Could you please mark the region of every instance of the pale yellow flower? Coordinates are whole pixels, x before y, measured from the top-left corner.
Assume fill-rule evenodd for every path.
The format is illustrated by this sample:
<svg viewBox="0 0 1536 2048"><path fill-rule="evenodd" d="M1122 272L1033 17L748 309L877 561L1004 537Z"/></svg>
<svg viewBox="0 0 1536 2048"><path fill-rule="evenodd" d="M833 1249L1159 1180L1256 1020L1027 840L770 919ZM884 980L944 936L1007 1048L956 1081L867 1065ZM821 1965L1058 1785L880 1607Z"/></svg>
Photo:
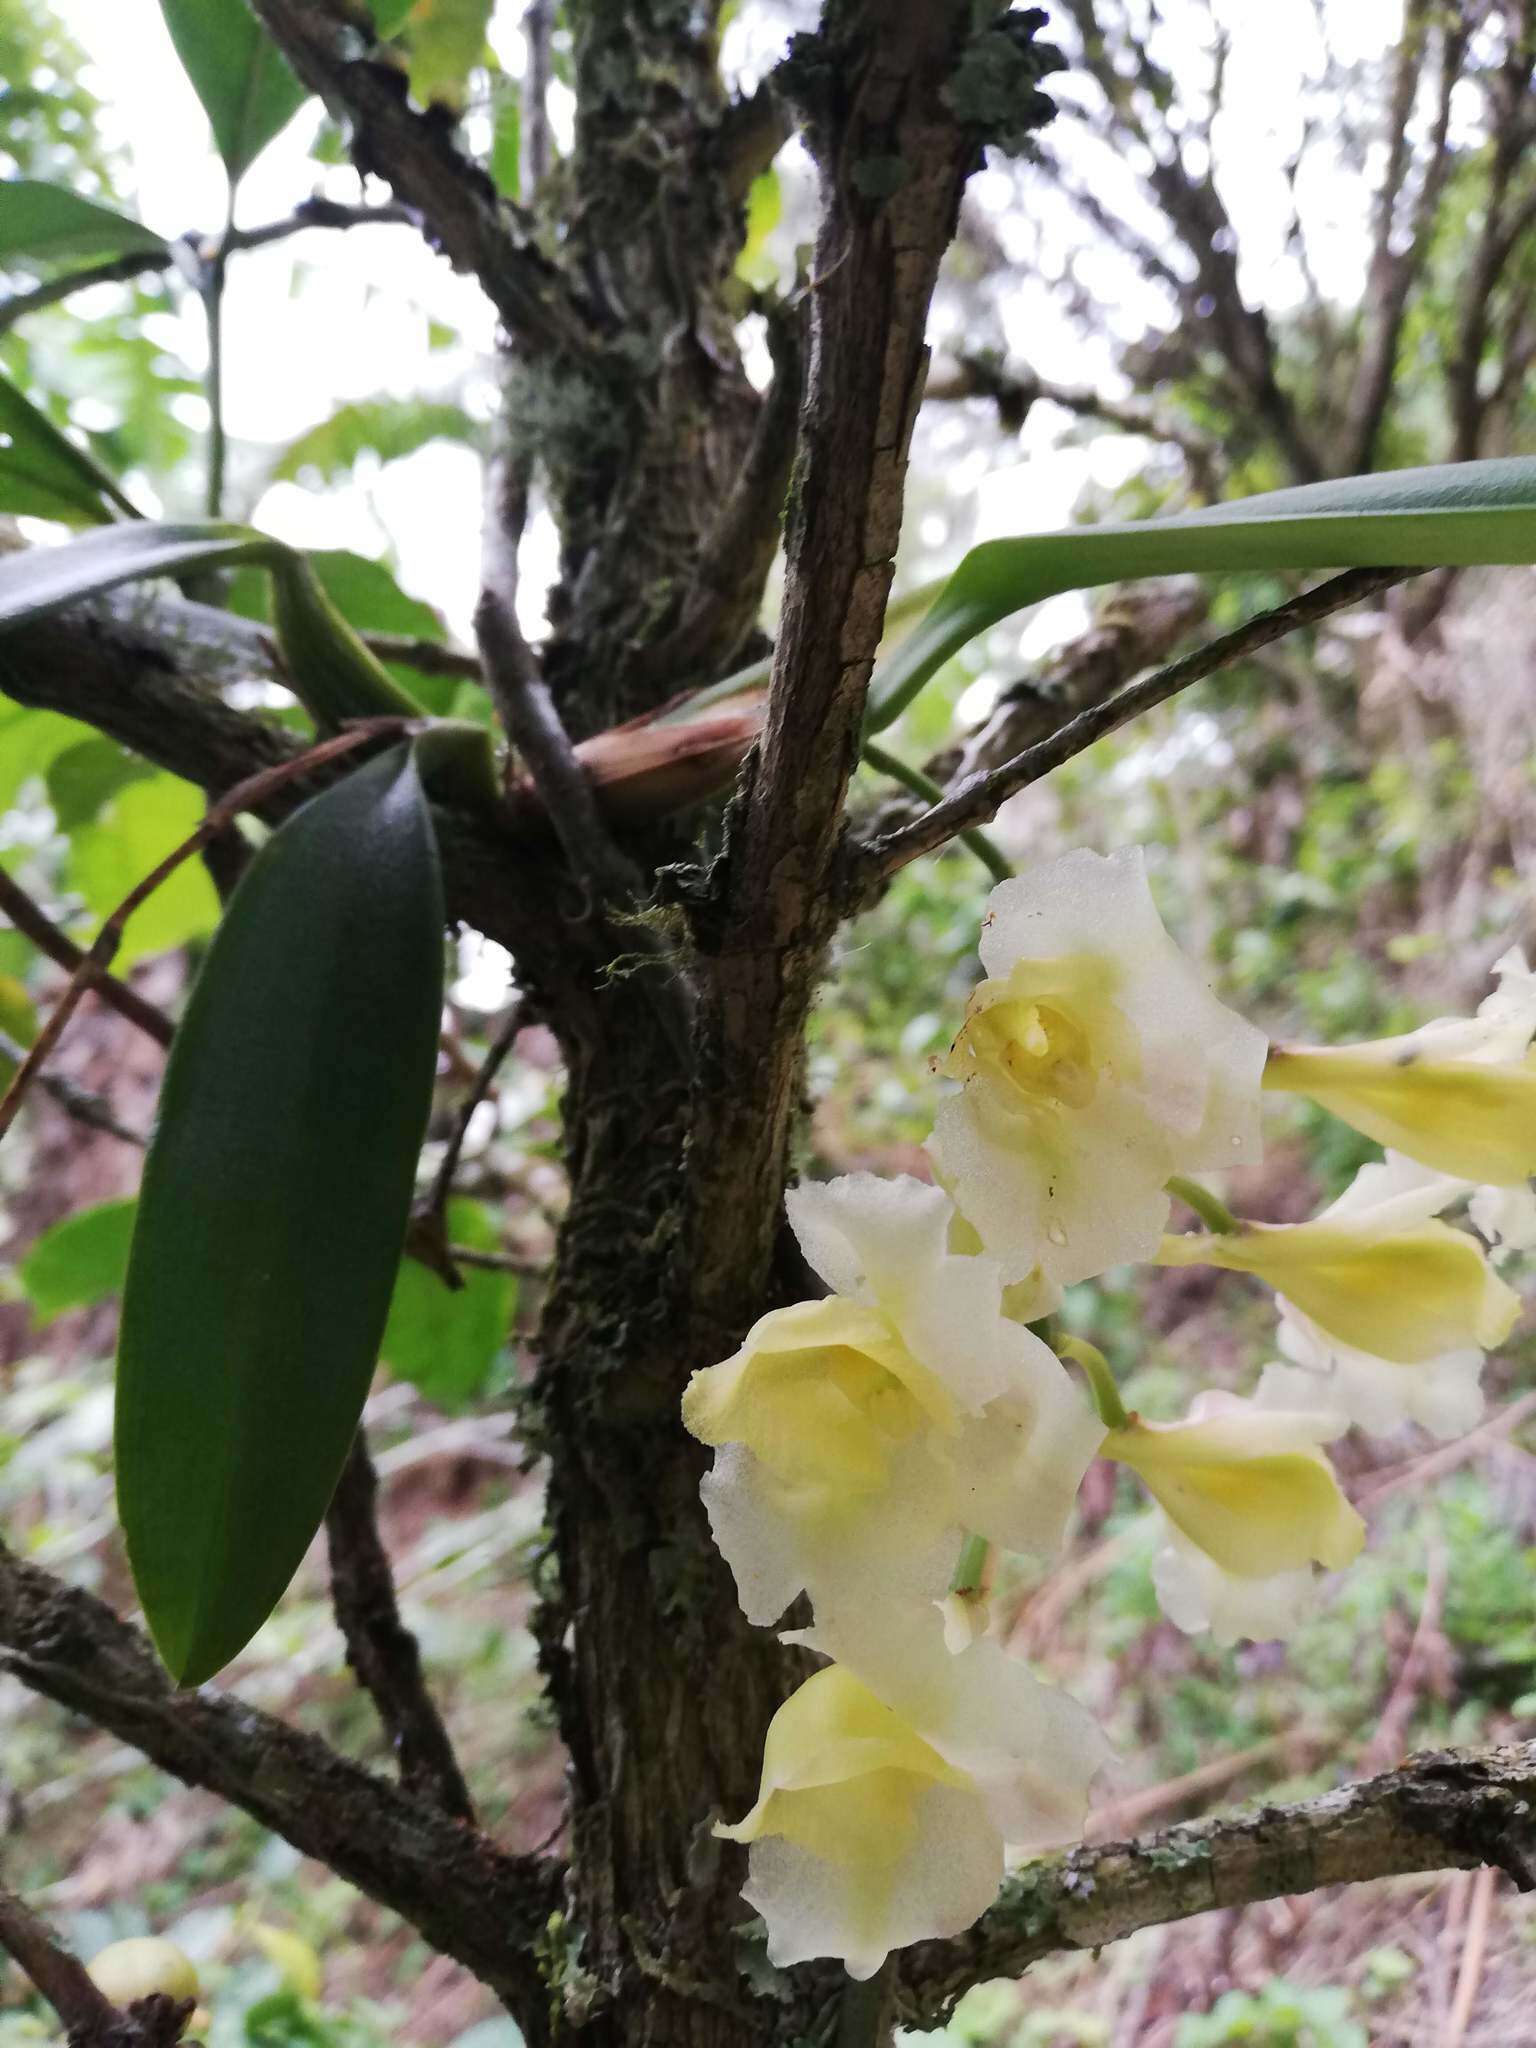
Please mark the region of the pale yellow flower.
<svg viewBox="0 0 1536 2048"><path fill-rule="evenodd" d="M840 1660L808 1679L775 1715L766 1736L760 1796L746 1817L716 1834L752 1846L745 1898L767 1921L769 1958L781 1968L817 1956L839 1957L854 1977L872 1976L889 1951L921 1939L958 1933L991 1904L1003 1874L1005 1841L1033 1850L1072 1839L1081 1831L1090 1781L1107 1760L1107 1746L1088 1713L1067 1696L1042 1685L995 1643L982 1640L951 1656L933 1608L875 1601L834 1630L822 1627L794 1639Z"/></svg>
<svg viewBox="0 0 1536 2048"><path fill-rule="evenodd" d="M952 1208L941 1191L915 1181L859 1175L794 1190L787 1209L809 1261L841 1294L772 1312L757 1322L734 1357L694 1375L683 1400L684 1426L720 1453L702 1488L716 1543L732 1568L748 1618L769 1624L803 1589L813 1594L819 1615L892 1589L935 1601L944 1595L962 1532L970 1528L1009 1549L1051 1553L1103 1430L1049 1348L1005 1315L996 1263L948 1250Z"/></svg>
<svg viewBox="0 0 1536 2048"><path fill-rule="evenodd" d="M979 947L988 978L974 990L958 1035L936 1070L963 1086L940 1110L930 1145L937 1176L1012 1282L1034 1275L1044 1299L1050 1290L1153 1253L1169 1207L1163 1184L1176 1172L1241 1163L1259 1157L1259 1084L1265 1051L1262 1035L1220 1004L1162 927L1147 885L1140 849L1127 849L1108 859L1082 849L997 887L990 898Z"/></svg>

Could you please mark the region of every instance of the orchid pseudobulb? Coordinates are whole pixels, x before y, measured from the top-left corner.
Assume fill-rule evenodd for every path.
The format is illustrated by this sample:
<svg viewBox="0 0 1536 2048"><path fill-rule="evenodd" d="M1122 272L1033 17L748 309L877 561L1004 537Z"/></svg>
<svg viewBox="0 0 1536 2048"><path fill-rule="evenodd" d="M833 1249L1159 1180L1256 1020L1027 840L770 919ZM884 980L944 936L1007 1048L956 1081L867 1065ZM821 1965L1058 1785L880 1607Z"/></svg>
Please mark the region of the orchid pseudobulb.
<svg viewBox="0 0 1536 2048"><path fill-rule="evenodd" d="M793 1190L786 1207L808 1261L838 1293L763 1316L734 1357L694 1375L684 1399L685 1426L720 1452L703 1489L717 1545L732 1567L748 1618L770 1624L803 1589L811 1593L820 1616L894 1587L921 1601L943 1596L963 1530L974 1529L1007 1548L1049 1555L1056 1547L1078 1486L1103 1430L1047 1345L1002 1314L1000 1278L992 1261L950 1252L951 1206L941 1191L916 1181L863 1174Z"/></svg>
<svg viewBox="0 0 1536 2048"><path fill-rule="evenodd" d="M997 887L990 897L979 947L988 978L974 990L960 1031L937 1071L964 1085L939 1111L930 1147L938 1177L1012 1282L1039 1268L1057 1286L1100 1274L1114 1263L1152 1257L1168 1213L1165 1182L1176 1173L1253 1161L1260 1156L1259 1097L1266 1047L1263 1035L1223 1006L1168 936L1153 904L1139 848L1106 857L1080 850Z"/></svg>

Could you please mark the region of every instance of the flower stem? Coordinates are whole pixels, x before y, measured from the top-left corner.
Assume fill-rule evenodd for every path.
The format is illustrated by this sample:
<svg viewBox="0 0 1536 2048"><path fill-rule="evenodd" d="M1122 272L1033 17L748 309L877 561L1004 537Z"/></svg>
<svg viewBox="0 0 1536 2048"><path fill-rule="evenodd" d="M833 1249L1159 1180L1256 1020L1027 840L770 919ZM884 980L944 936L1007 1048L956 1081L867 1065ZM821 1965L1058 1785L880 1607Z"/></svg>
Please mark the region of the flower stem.
<svg viewBox="0 0 1536 2048"><path fill-rule="evenodd" d="M991 1559L992 1546L985 1537L968 1533L964 1539L948 1590L952 1594L962 1596L975 1594L982 1589Z"/></svg>
<svg viewBox="0 0 1536 2048"><path fill-rule="evenodd" d="M862 744L863 757L869 766L899 783L931 805L942 802L945 794L942 788L922 771L877 744L866 736ZM956 835L999 882L1013 878L1013 869L994 841L979 828L969 828Z"/></svg>
<svg viewBox="0 0 1536 2048"><path fill-rule="evenodd" d="M1127 1427L1130 1419L1107 1361L1097 1348L1077 1338L1062 1336L1055 1339L1054 1347L1060 1357L1077 1365L1087 1381L1098 1414L1108 1430L1121 1430Z"/></svg>
<svg viewBox="0 0 1536 2048"><path fill-rule="evenodd" d="M1240 1221L1213 1193L1195 1181L1182 1176L1171 1176L1165 1184L1166 1191L1189 1207L1212 1232L1221 1235L1238 1234L1242 1228Z"/></svg>

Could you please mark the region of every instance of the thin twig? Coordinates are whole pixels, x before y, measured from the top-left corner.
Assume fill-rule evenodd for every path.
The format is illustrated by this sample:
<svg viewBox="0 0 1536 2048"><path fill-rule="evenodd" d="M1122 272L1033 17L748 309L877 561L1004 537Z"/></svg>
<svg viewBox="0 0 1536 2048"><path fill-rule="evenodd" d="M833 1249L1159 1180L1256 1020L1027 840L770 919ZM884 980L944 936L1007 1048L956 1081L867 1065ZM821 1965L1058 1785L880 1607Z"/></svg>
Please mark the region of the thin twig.
<svg viewBox="0 0 1536 2048"><path fill-rule="evenodd" d="M1428 1539L1424 1590L1414 1631L1398 1671L1389 1696L1376 1721L1375 1729L1359 1763L1362 1774L1371 1775L1397 1761L1417 1704L1426 1672L1434 1664L1437 1643L1443 1660L1446 1645L1440 1630L1447 1576L1445 1545L1432 1525Z"/></svg>
<svg viewBox="0 0 1536 2048"><path fill-rule="evenodd" d="M80 1961L56 1941L46 1925L19 1896L0 1884L0 1943L56 2012L70 2036L102 2039L120 2018L116 2009L98 1988Z"/></svg>
<svg viewBox="0 0 1536 2048"><path fill-rule="evenodd" d="M72 975L88 973L90 987L102 1000L165 1048L170 1046L175 1028L172 1020L129 986L92 964L85 952L72 942L9 875L0 867L0 913L41 952Z"/></svg>
<svg viewBox="0 0 1536 2048"><path fill-rule="evenodd" d="M0 335L28 315L99 284L129 280L144 273L163 273L175 267L176 257L170 248L163 251L143 251L97 263L46 281L0 301ZM234 230L222 239L225 255L250 250L286 239L309 228L342 228L372 224L413 225L415 216L406 208L394 203L377 206L348 205L317 197L301 203L290 216L252 229ZM181 238L199 247L201 239L195 235Z"/></svg>
<svg viewBox="0 0 1536 2048"><path fill-rule="evenodd" d="M82 998L115 957L129 918L147 898L187 860L232 823L242 810L253 808L289 782L387 732L403 732L412 722L394 717L362 721L297 756L242 781L210 808L196 830L141 879L106 919L0 1102L0 1139L8 1130L32 1081L48 1059Z"/></svg>
<svg viewBox="0 0 1536 2048"><path fill-rule="evenodd" d="M544 1277L549 1271L548 1262L512 1253L495 1251L449 1243L446 1255L457 1265L536 1278Z"/></svg>
<svg viewBox="0 0 1536 2048"><path fill-rule="evenodd" d="M501 462L494 465L489 479L482 559L482 589L475 613L475 628L487 684L512 741L524 761L573 872L591 888L598 901L631 896L639 880L637 871L613 844L598 809L593 789L561 720L535 654L523 635L516 614L517 543L499 516Z"/></svg>
<svg viewBox="0 0 1536 2048"><path fill-rule="evenodd" d="M402 1786L459 1820L475 1822L470 1795L440 1713L425 1685L417 1639L401 1620L390 1562L377 1521L378 1481L363 1431L359 1429L326 1515L333 1608L347 1647L347 1662L374 1702L397 1760Z"/></svg>
<svg viewBox="0 0 1536 2048"><path fill-rule="evenodd" d="M1473 1882L1460 1968L1452 2006L1443 2040L1443 2048L1461 2048L1466 2038L1482 1977L1494 1896L1499 1874L1492 1866L1485 1866L1477 1872Z"/></svg>
<svg viewBox="0 0 1536 2048"><path fill-rule="evenodd" d="M995 768L966 778L938 805L909 824L865 844L854 856L873 882L889 877L913 860L940 847L964 829L987 823L1007 800L1133 718L1219 670L1303 626L1313 624L1361 598L1379 593L1421 572L1397 567L1348 570L1135 682L1108 699L1085 710L1053 734Z"/></svg>
<svg viewBox="0 0 1536 2048"><path fill-rule="evenodd" d="M1518 1398L1465 1436L1392 1469L1373 1486L1353 1496L1353 1505L1364 1514L1398 1491L1411 1486L1417 1493L1429 1482L1466 1463L1500 1439L1509 1436L1536 1412L1536 1390Z"/></svg>
<svg viewBox="0 0 1536 2048"><path fill-rule="evenodd" d="M1218 1758L1179 1776L1126 1795L1090 1812L1084 1839L1101 1840L1119 1837L1139 1830L1174 1807L1225 1789L1235 1780L1268 1763L1282 1759L1288 1771L1296 1769L1302 1760L1331 1747L1336 1738L1331 1731L1298 1729L1272 1737L1225 1757Z"/></svg>
<svg viewBox="0 0 1536 2048"><path fill-rule="evenodd" d="M521 93L521 126L519 140L519 197L528 203L551 167L552 142L547 99L551 81L551 43L555 12L553 0L529 0L523 16L522 29L527 53Z"/></svg>
<svg viewBox="0 0 1536 2048"><path fill-rule="evenodd" d="M455 1122L430 1189L418 1212L421 1218L441 1234L445 1234L447 1206L470 1123L477 1109L488 1095L516 1039L528 1021L528 1001L524 997L514 1002L489 1048Z"/></svg>
<svg viewBox="0 0 1536 2048"><path fill-rule="evenodd" d="M148 1142L143 1134L119 1122L105 1097L83 1088L66 1078L45 1072L38 1078L38 1085L75 1121L135 1146L142 1147ZM0 1031L0 1058L19 1067L27 1058L27 1049L7 1033Z"/></svg>
<svg viewBox="0 0 1536 2048"><path fill-rule="evenodd" d="M360 635L368 649L384 662L408 665L424 675L482 682L483 676L480 659L472 652L440 643L401 634L365 633Z"/></svg>

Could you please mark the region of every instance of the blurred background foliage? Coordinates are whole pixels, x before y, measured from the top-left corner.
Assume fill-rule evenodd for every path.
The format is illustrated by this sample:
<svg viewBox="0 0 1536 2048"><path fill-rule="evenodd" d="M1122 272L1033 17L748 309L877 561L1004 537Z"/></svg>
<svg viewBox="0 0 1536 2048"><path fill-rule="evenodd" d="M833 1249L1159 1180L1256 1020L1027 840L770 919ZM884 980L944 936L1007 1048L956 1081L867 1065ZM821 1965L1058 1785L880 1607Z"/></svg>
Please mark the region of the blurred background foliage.
<svg viewBox="0 0 1536 2048"><path fill-rule="evenodd" d="M1532 28L1513 0L1058 1L1062 114L1028 161L993 160L976 179L935 311L935 363L916 445L901 579L920 582L986 533L1170 508L1350 469L1536 450L1536 171ZM1166 919L1232 1002L1275 1033L1325 1039L1382 1033L1476 1003L1502 950L1536 941L1536 606L1527 574L1436 576L1250 659L1098 746L1008 806L996 834L1014 859L1143 842ZM1350 1439L1341 1464L1373 1531L1370 1549L1294 1644L1220 1652L1161 1621L1147 1580L1151 1532L1139 1495L1098 1468L1058 1569L1004 1588L1013 1640L1102 1711L1123 1757L1104 1826L1147 1826L1238 1797L1314 1791L1428 1743L1498 1741L1536 1727L1536 1353L1523 1327L1488 1370L1489 1424L1465 1446ZM511 1042L495 1088L468 1120L449 1221L468 1285L451 1295L421 1266L403 1269L368 1416L400 1589L486 1822L519 1849L559 1839L562 1765L543 1708L526 1619L540 1559L540 1482L520 1443L518 1393L562 1203L557 1053L491 946L461 942L425 1176L436 1171L492 1041ZM402 225L306 234L229 263L220 506L312 548L328 590L436 711L489 716L462 650L478 508L474 472L496 396L490 319ZM148 511L193 514L210 501L208 241L228 199L211 137L150 0L119 0L145 62L135 73L87 1L0 0L0 170L112 208L44 247L0 192L0 370ZM0 1796L7 1871L85 1953L132 1932L170 1933L200 1962L213 2047L514 2041L482 1989L287 1846L0 1676ZM1536 1919L1486 1873L1392 1883L1214 1916L973 1993L948 2031L972 2043L1346 2048L1368 2043L1535 2043ZM10 1545L127 1605L108 1466L114 1304L160 1055L111 1013L86 1010L0 1160L0 1527ZM915 1170L935 1099L928 1061L950 1038L970 983L986 875L962 849L915 865L844 936L813 1028L805 1168ZM196 821L198 793L71 720L0 701L0 864L79 937ZM938 762L1051 715L1150 657L1144 599L1059 600L956 659L887 736L908 759ZM1203 1272L1128 1271L1071 1297L1068 1318L1109 1352L1135 1406L1168 1415L1200 1384L1248 1388L1270 1352L1274 1314L1256 1284ZM451 107L505 192L527 191L520 6L373 4L419 94ZM367 1759L381 1747L368 1707L349 1682L318 1552L234 1674L241 1692ZM276 88L291 119L251 162L223 135L243 226L362 195L330 123ZM1230 1190L1247 1214L1295 1220L1338 1192L1370 1149L1317 1112L1276 1109L1268 1161ZM812 231L809 166L793 147L752 191L740 275L748 360L765 376L762 297L790 289ZM124 959L145 994L174 1009L218 913L214 880L194 864L134 919ZM60 977L16 931L0 927L0 1069L29 1038ZM731 0L721 61L751 84L813 7ZM1180 621L1164 652L1284 598L1279 579L1164 592ZM556 540L537 505L524 546L526 624L536 633ZM0 2048L50 2038L16 1974L0 1979ZM570 134L568 24L556 9L547 110L557 155ZM145 247L166 258L51 300L54 280ZM259 623L265 594L239 576L211 595ZM57 532L0 495L10 546ZM278 691L232 678L230 700L298 718ZM891 785L861 771L857 802L890 802Z"/></svg>

